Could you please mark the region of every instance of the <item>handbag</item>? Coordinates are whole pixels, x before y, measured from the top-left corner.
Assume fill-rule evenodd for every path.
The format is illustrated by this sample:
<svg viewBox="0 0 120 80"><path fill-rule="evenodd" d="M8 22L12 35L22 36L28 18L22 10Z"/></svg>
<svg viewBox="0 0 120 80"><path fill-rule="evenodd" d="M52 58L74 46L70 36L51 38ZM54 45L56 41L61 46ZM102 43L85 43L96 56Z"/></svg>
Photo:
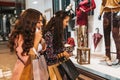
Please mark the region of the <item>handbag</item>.
<svg viewBox="0 0 120 80"><path fill-rule="evenodd" d="M58 63L48 66L49 76L50 74L50 80L63 80L59 71L57 67L59 64L60 63Z"/></svg>
<svg viewBox="0 0 120 80"><path fill-rule="evenodd" d="M71 80L62 66L60 66L59 64L58 69L62 77L62 80Z"/></svg>
<svg viewBox="0 0 120 80"><path fill-rule="evenodd" d="M79 72L71 60L64 57L64 60L60 62L62 63L58 66L59 69L63 69L63 72L64 70L69 78L69 80L76 80L76 78L78 78L80 74ZM62 56L62 58L63 58L63 57ZM62 75L62 72L61 73Z"/></svg>
<svg viewBox="0 0 120 80"><path fill-rule="evenodd" d="M49 76L47 68L47 65L45 60L44 55L38 55L38 54L34 48L33 49L33 50L37 56L37 58L32 60L33 72L33 74L34 80L48 80Z"/></svg>

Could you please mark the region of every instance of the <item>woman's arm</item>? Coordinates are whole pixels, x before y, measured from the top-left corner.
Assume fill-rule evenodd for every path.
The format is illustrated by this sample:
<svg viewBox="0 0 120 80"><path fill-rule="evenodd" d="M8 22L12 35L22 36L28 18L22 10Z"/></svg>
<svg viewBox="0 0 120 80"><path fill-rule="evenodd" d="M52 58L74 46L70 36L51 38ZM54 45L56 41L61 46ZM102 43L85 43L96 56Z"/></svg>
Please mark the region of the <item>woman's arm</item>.
<svg viewBox="0 0 120 80"><path fill-rule="evenodd" d="M47 46L45 41L42 37L41 43L42 47L42 51L45 51Z"/></svg>
<svg viewBox="0 0 120 80"><path fill-rule="evenodd" d="M38 46L40 43L42 39L42 34L41 30L37 30L35 33L34 43L33 48L30 49L29 53L31 56L33 60L36 56L35 51L34 53L33 49L37 51L38 51Z"/></svg>
<svg viewBox="0 0 120 80"><path fill-rule="evenodd" d="M87 12L88 12L96 8L96 5L94 0L91 0L90 5L91 6L84 11Z"/></svg>
<svg viewBox="0 0 120 80"><path fill-rule="evenodd" d="M47 32L45 35L45 38L44 38L46 42L47 47L46 48L46 53L48 58L52 58L54 56L53 53L53 34L52 36L51 32Z"/></svg>
<svg viewBox="0 0 120 80"><path fill-rule="evenodd" d="M35 32L34 45L34 47L37 51L38 47L38 46L42 39L42 34L41 30L37 30L39 31Z"/></svg>

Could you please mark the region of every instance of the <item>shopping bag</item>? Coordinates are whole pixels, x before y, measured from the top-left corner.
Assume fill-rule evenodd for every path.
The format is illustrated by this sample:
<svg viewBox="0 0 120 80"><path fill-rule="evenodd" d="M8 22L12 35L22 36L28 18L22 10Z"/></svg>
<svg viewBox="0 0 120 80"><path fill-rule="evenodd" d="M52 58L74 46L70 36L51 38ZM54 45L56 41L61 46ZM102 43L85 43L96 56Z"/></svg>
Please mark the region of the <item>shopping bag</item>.
<svg viewBox="0 0 120 80"><path fill-rule="evenodd" d="M48 66L49 76L50 76L50 80L63 80L59 71L57 67L59 64L58 62L57 64L55 64Z"/></svg>
<svg viewBox="0 0 120 80"><path fill-rule="evenodd" d="M45 60L44 55L41 55L37 56L37 58L33 60L32 61L33 70L33 74L34 80L48 80L49 76L47 68L47 65ZM37 54L35 50L33 51Z"/></svg>
<svg viewBox="0 0 120 80"><path fill-rule="evenodd" d="M57 67L60 69L62 69L63 68L67 75L70 79L68 80L75 80L77 77L78 79L78 77L80 73L79 72L73 63L70 59L66 59L66 60L61 62L61 64Z"/></svg>
<svg viewBox="0 0 120 80"><path fill-rule="evenodd" d="M44 80L48 80L49 77L49 74L48 74L48 67L47 67L47 64L44 55L41 55L39 59L40 65L42 70L43 69L42 74L44 74L44 77L45 79ZM43 76L42 76L43 77ZM42 80L43 80L43 79Z"/></svg>
<svg viewBox="0 0 120 80"><path fill-rule="evenodd" d="M33 61L32 59L33 70L33 74L34 80L41 80L41 77L39 65L39 60L38 59L34 59Z"/></svg>
<svg viewBox="0 0 120 80"><path fill-rule="evenodd" d="M32 73L32 69L31 58L29 56L28 60L25 65L20 78L19 80L32 80L33 76ZM18 71L18 70L17 69L17 71ZM15 80L16 80L16 79L15 78Z"/></svg>
<svg viewBox="0 0 120 80"><path fill-rule="evenodd" d="M58 66L58 69L62 77L62 80L71 80L62 66Z"/></svg>

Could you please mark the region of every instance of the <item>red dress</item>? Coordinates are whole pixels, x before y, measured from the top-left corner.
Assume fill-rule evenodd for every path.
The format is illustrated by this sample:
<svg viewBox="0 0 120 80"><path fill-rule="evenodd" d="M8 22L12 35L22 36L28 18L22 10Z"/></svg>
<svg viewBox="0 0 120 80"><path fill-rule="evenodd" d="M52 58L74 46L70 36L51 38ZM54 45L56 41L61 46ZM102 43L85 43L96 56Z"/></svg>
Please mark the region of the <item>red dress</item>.
<svg viewBox="0 0 120 80"><path fill-rule="evenodd" d="M97 8L96 7L96 5L94 1L95 0L91 0L91 2L88 2L88 0L84 0L80 2L77 9L76 8L77 21L77 25L83 26L81 25L87 25L88 23L88 14L87 13L93 9ZM82 10L81 11L81 9L82 9ZM85 11L82 11L83 10Z"/></svg>

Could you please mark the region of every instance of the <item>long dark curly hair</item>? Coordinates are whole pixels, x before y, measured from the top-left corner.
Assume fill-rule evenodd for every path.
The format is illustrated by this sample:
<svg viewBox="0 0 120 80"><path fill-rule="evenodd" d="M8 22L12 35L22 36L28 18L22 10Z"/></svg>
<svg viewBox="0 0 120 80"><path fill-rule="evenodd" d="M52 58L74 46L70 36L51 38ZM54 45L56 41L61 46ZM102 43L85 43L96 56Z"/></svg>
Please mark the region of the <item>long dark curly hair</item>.
<svg viewBox="0 0 120 80"><path fill-rule="evenodd" d="M63 47L64 34L63 21L67 16L70 16L71 17L68 12L66 12L62 10L59 11L55 13L55 14L50 20L47 24L43 32L45 35L48 31L52 32L53 36L53 46L54 50L57 50Z"/></svg>
<svg viewBox="0 0 120 80"><path fill-rule="evenodd" d="M16 44L15 45L15 40L18 40L19 39L19 35L21 35L23 39L23 41L24 41L22 45L23 51L21 54L24 55L25 53L29 54L28 53L31 47L32 48L33 47L35 34L36 26L36 25L39 20L41 14L42 17L42 13L34 9L30 9L32 8L26 10L22 13L21 14L17 20L15 24L14 28L11 34L9 39L10 49L11 51L15 51L15 49L19 46L15 46Z"/></svg>

